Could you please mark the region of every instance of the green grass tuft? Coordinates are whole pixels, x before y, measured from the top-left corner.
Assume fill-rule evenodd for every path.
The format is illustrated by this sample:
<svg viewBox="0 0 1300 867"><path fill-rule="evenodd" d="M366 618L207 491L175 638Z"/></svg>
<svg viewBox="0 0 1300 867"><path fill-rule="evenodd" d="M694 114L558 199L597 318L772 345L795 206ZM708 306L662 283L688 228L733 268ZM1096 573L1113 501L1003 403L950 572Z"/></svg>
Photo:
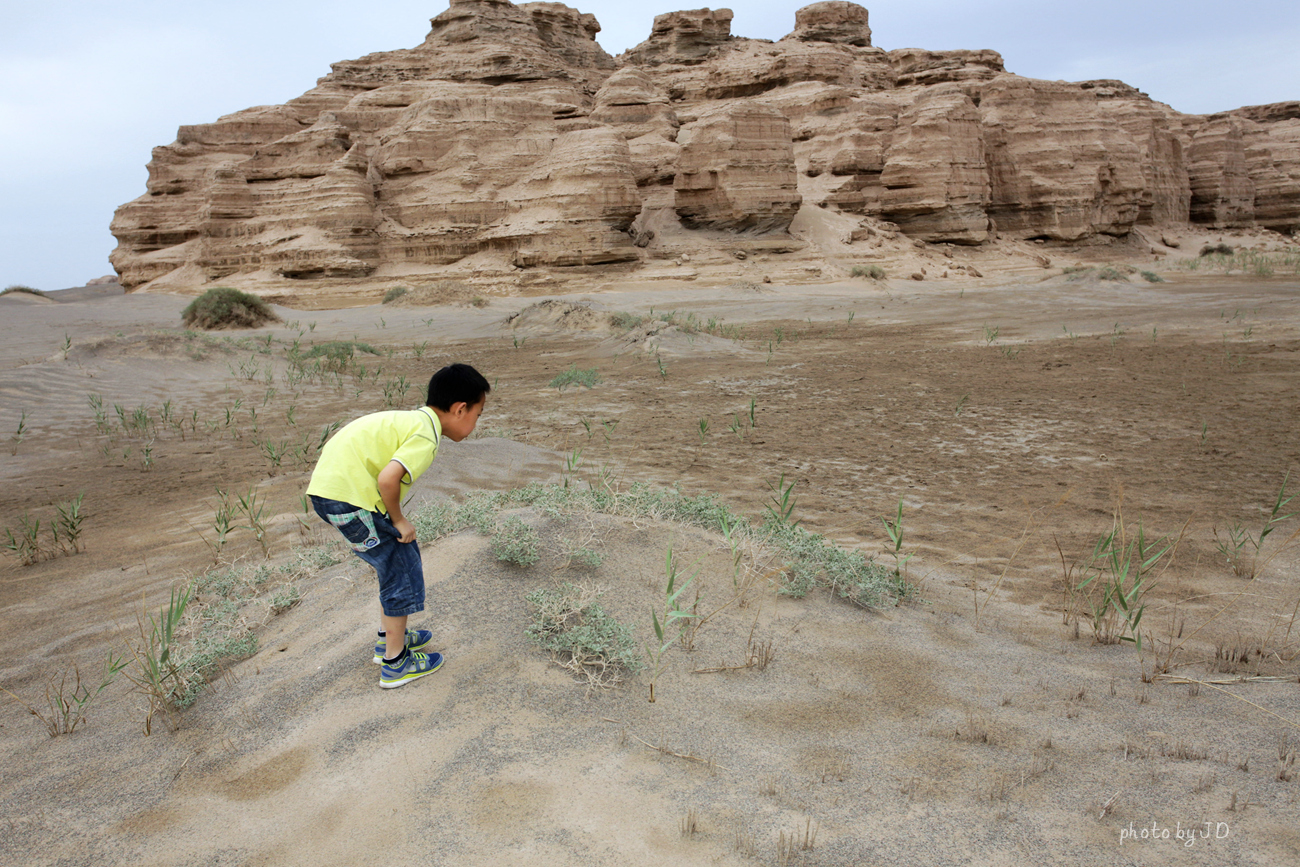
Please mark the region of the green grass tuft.
<svg viewBox="0 0 1300 867"><path fill-rule="evenodd" d="M590 389L601 381L600 377L596 368L578 370L575 365L568 370L558 375L551 380L549 385L562 391L568 386L578 384Z"/></svg>

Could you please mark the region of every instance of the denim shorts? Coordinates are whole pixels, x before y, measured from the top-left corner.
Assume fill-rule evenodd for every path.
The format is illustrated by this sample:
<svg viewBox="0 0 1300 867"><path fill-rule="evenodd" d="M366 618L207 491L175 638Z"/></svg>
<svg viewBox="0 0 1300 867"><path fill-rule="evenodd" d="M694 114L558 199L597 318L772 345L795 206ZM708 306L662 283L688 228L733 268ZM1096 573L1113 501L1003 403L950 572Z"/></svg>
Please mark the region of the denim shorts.
<svg viewBox="0 0 1300 867"><path fill-rule="evenodd" d="M424 610L425 590L422 562L418 542L402 543L398 532L387 516L338 501L312 495L310 499L317 514L328 523L337 528L348 542L356 555L375 569L378 577L383 614L393 617L405 616Z"/></svg>

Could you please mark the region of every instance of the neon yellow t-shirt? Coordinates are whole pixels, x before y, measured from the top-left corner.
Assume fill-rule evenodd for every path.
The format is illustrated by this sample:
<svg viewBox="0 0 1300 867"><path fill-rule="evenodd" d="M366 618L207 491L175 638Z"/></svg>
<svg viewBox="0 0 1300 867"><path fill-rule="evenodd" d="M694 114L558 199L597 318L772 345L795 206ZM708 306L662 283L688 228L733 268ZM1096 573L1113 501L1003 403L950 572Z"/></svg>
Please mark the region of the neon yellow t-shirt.
<svg viewBox="0 0 1300 867"><path fill-rule="evenodd" d="M432 409L426 406L412 411L383 411L363 416L344 426L328 441L322 450L307 489L308 494L343 502L375 512L386 512L377 484L378 474L394 459L407 470L401 482L401 497L404 501L411 484L432 464L441 436L440 422Z"/></svg>

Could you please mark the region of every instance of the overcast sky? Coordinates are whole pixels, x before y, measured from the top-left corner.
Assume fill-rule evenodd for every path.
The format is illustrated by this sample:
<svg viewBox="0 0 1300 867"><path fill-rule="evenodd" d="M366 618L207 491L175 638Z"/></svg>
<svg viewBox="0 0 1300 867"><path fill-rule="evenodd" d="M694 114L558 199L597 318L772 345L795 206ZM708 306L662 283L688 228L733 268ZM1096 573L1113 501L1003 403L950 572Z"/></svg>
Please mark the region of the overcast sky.
<svg viewBox="0 0 1300 867"><path fill-rule="evenodd" d="M202 5L165 0L53 0L7 5L0 46L0 257L0 287L18 283L49 290L79 285L112 271L106 258L116 244L108 230L114 208L143 194L151 148L173 142L179 125L206 122L250 106L282 103L311 88L334 61L420 44L447 0L379 0L365 5L354 0L230 0ZM867 5L875 45L882 48L995 49L1011 73L1052 80L1121 79L1182 112L1203 113L1300 98L1300 1L1246 0L1231 4L1201 0L1101 0L1068 4L1038 0L882 0ZM597 41L615 55L647 38L655 15L691 6L587 0L569 4L596 15L603 28ZM795 11L807 2L761 0L734 3L733 35L777 40L793 30Z"/></svg>

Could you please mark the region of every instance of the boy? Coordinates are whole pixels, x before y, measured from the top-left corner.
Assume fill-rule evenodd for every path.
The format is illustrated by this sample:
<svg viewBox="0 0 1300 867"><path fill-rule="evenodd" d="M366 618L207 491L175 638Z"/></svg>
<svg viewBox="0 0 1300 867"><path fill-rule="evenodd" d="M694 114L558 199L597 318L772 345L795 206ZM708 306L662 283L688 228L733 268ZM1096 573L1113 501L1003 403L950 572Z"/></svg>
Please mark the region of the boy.
<svg viewBox="0 0 1300 867"><path fill-rule="evenodd" d="M434 637L429 630L407 630L408 615L424 610L425 592L422 563L413 525L404 517L400 506L411 484L430 466L443 435L458 443L473 432L491 387L485 378L470 365L457 363L445 367L430 377L426 405L417 410L377 412L354 420L338 431L322 450L307 490L316 513L342 533L358 556L376 569L380 587L381 618L373 660L381 665L380 687L395 688L436 671L444 663L441 653L421 653ZM387 642L388 637L406 636L404 641Z"/></svg>

